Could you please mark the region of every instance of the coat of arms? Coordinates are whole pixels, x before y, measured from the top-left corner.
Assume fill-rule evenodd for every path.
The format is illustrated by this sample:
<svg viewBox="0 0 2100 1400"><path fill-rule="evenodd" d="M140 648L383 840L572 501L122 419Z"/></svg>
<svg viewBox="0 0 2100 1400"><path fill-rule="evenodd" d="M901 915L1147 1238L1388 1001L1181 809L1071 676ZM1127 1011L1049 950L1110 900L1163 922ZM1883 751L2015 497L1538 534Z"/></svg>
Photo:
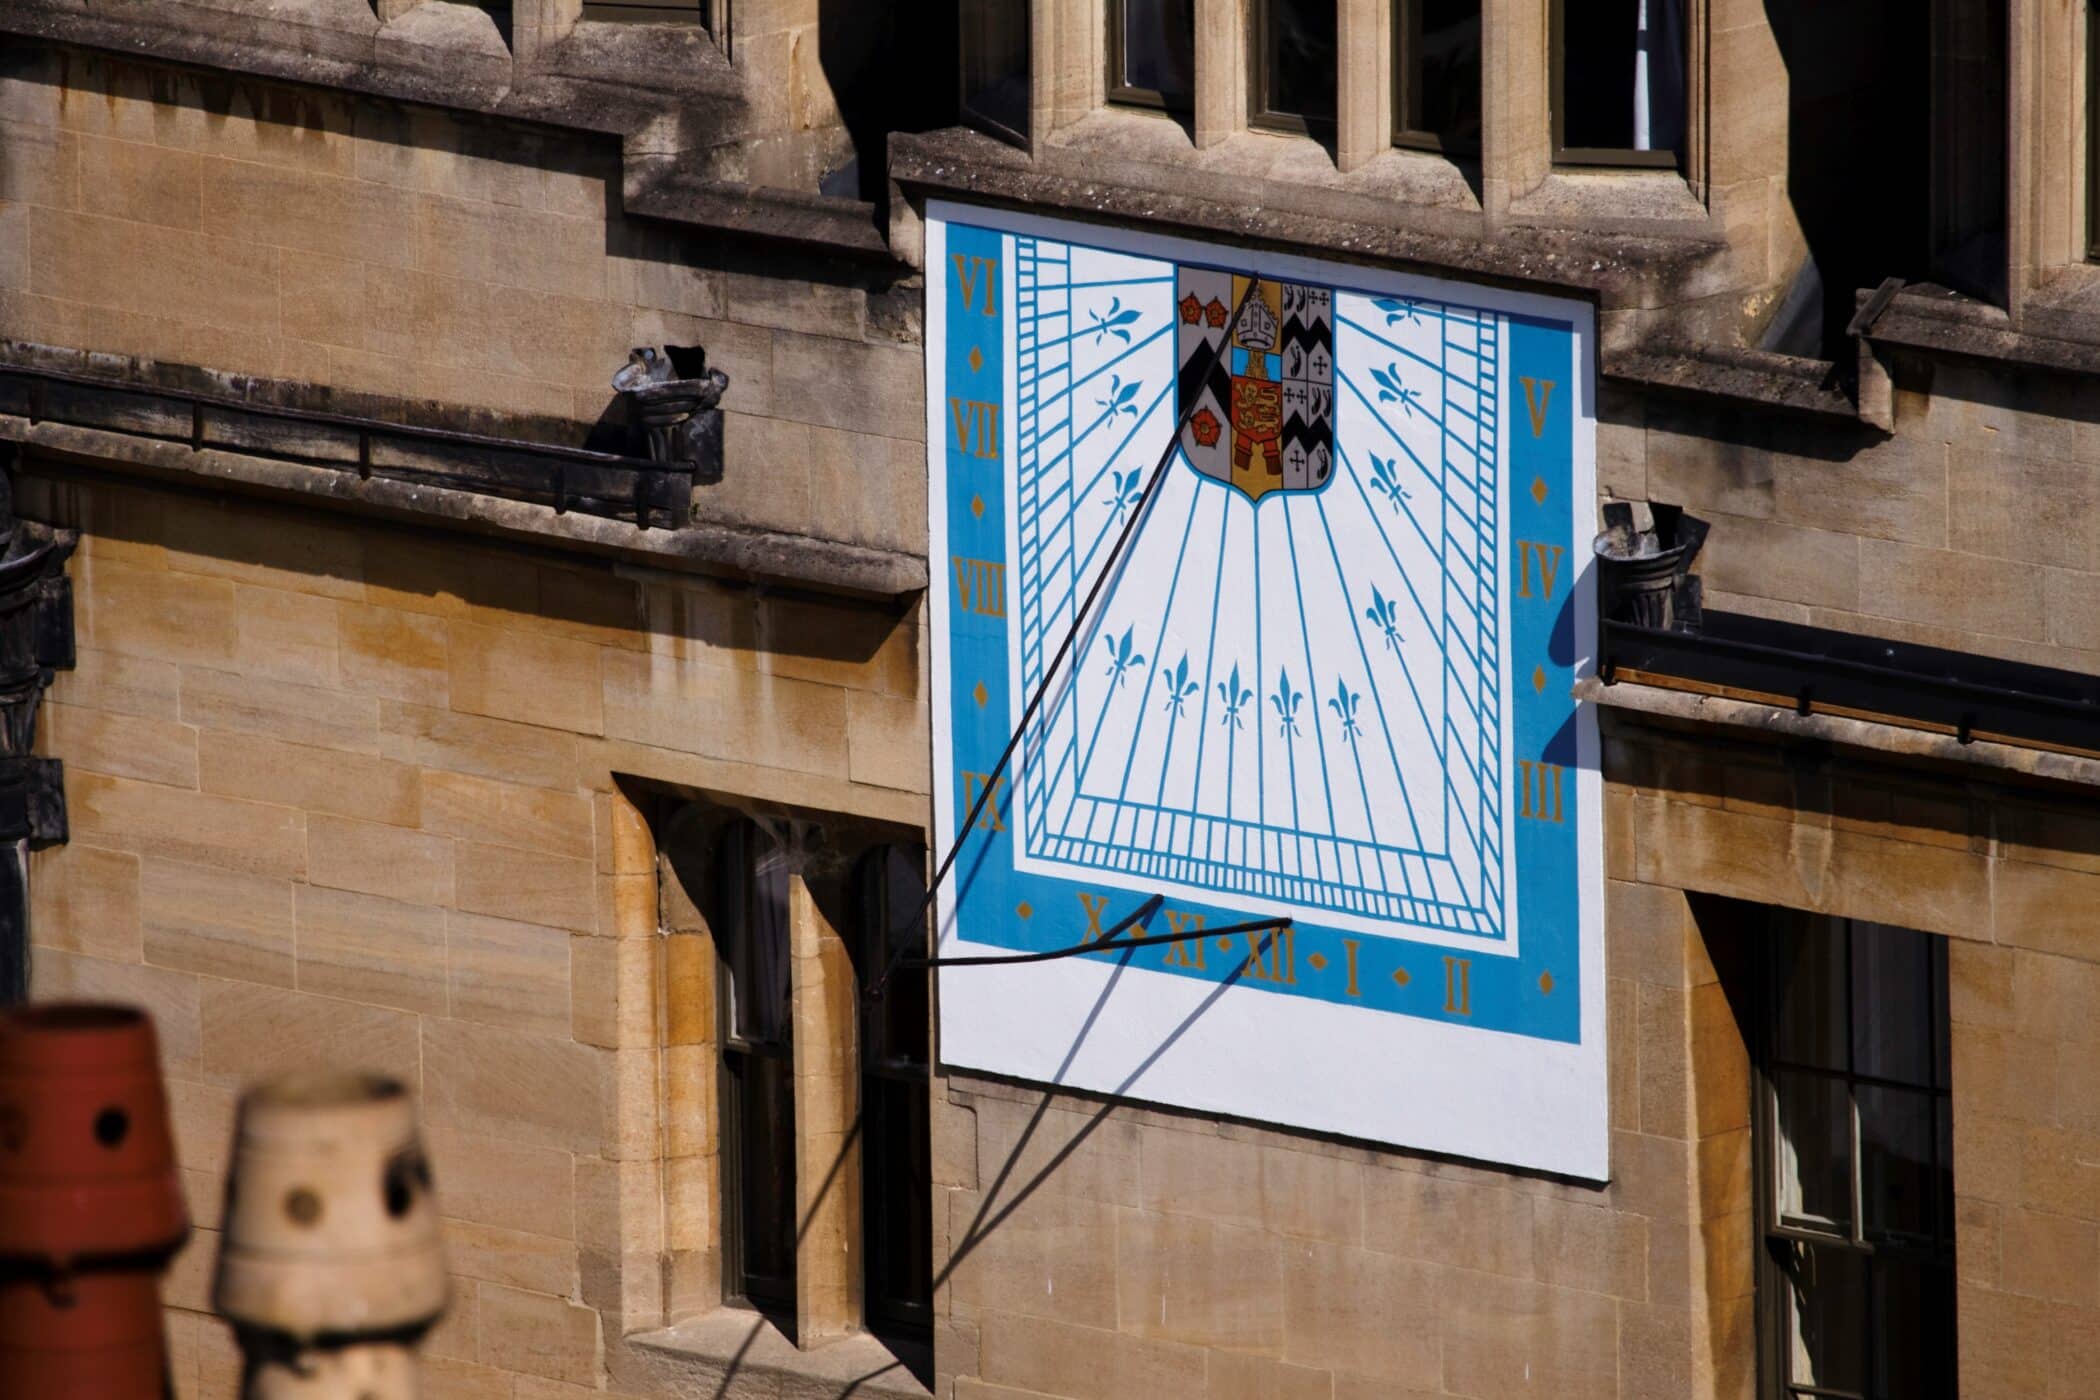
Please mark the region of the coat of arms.
<svg viewBox="0 0 2100 1400"><path fill-rule="evenodd" d="M1229 272L1183 266L1176 270L1180 409L1188 415L1181 443L1190 462L1200 473L1235 486L1256 501L1271 490L1313 490L1325 484L1332 469L1334 405L1332 292L1327 288L1260 279L1235 328L1232 313L1247 289L1248 279Z"/></svg>

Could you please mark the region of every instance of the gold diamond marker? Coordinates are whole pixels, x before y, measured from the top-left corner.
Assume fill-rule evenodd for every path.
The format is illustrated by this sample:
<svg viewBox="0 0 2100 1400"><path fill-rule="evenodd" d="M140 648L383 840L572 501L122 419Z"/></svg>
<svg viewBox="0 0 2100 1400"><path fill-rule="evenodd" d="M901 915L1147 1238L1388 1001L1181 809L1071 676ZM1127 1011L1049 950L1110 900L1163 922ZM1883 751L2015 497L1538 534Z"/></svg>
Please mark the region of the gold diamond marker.
<svg viewBox="0 0 2100 1400"><path fill-rule="evenodd" d="M1535 691L1542 693L1546 685L1546 675L1542 666L1536 667L1532 678Z"/></svg>
<svg viewBox="0 0 2100 1400"><path fill-rule="evenodd" d="M981 371L983 360L981 349L973 347L969 357L969 364L972 372Z"/></svg>
<svg viewBox="0 0 2100 1400"><path fill-rule="evenodd" d="M1539 985L1543 994L1551 994L1554 984L1554 980L1550 972L1543 972L1539 979Z"/></svg>
<svg viewBox="0 0 2100 1400"><path fill-rule="evenodd" d="M1232 942L1230 938L1225 936L1220 936L1216 941L1217 946L1220 951L1230 951L1232 947Z"/></svg>
<svg viewBox="0 0 2100 1400"><path fill-rule="evenodd" d="M973 697L978 705L982 708L988 701L988 693L984 684L980 681L976 685L972 693Z"/></svg>
<svg viewBox="0 0 2100 1400"><path fill-rule="evenodd" d="M1027 902L1022 902L1017 907L1017 914L1023 919L1027 919L1032 918L1033 911L1032 905Z"/></svg>
<svg viewBox="0 0 2100 1400"><path fill-rule="evenodd" d="M980 496L973 496L970 506L973 516L981 519L985 509L985 504Z"/></svg>
<svg viewBox="0 0 2100 1400"><path fill-rule="evenodd" d="M1307 962L1316 971L1321 971L1326 967L1327 961L1322 954L1315 952L1308 955Z"/></svg>
<svg viewBox="0 0 2100 1400"><path fill-rule="evenodd" d="M1405 968L1399 968L1392 974L1393 980L1401 987L1407 986L1411 980L1410 976Z"/></svg>
<svg viewBox="0 0 2100 1400"><path fill-rule="evenodd" d="M1531 493L1537 503L1543 505L1549 492L1548 488L1543 479L1535 477L1531 487Z"/></svg>

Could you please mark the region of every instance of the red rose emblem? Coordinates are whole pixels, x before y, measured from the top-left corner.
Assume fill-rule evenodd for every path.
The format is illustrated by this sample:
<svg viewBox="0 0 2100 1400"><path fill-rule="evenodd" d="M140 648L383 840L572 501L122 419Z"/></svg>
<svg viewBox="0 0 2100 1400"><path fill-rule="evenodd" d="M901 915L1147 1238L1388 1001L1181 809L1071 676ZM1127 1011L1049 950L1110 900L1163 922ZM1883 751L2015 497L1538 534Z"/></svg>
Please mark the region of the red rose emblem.
<svg viewBox="0 0 2100 1400"><path fill-rule="evenodd" d="M1215 445L1219 438L1222 425L1208 407L1199 410L1190 420L1190 427L1198 443L1207 448Z"/></svg>
<svg viewBox="0 0 2100 1400"><path fill-rule="evenodd" d="M1222 328L1226 325L1229 313L1228 309L1222 301L1213 298L1205 309L1208 323L1212 328Z"/></svg>
<svg viewBox="0 0 2100 1400"><path fill-rule="evenodd" d="M1191 294L1183 299L1179 306L1180 311L1183 322L1192 325L1197 324L1203 310L1201 303Z"/></svg>

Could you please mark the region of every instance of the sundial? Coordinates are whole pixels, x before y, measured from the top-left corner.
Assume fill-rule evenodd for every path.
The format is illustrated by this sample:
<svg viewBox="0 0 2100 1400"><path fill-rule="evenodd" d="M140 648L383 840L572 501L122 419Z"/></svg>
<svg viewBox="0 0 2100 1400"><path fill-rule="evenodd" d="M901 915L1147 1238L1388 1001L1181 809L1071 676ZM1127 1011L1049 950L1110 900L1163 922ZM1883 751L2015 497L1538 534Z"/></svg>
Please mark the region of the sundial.
<svg viewBox="0 0 2100 1400"><path fill-rule="evenodd" d="M940 952L1041 951L1097 938L1154 895L1161 904L1138 933L1165 934L1287 916L1289 927L1034 964L943 970L941 1054L945 1062L1349 1135L1601 1177L1604 1158L1599 818L1593 718L1570 691L1591 656L1594 621L1583 571L1594 514L1591 319L1585 306L1522 294L989 211L937 206L928 229L931 553L942 574L932 599L937 840L963 846L940 906ZM1033 699L1039 701L1005 770L994 770Z"/></svg>

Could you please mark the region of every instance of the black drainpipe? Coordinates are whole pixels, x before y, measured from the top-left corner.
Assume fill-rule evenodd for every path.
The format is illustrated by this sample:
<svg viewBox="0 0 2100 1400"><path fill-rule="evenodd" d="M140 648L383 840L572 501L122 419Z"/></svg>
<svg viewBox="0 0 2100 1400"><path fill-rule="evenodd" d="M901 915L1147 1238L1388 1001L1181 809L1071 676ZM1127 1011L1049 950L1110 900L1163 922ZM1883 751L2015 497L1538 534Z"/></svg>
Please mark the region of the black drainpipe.
<svg viewBox="0 0 2100 1400"><path fill-rule="evenodd" d="M13 508L14 469L19 450L14 444L0 445L0 1004L18 1004L28 998L30 948L29 851L65 842L68 835L61 761L33 754L40 701L55 672L75 665L72 593L64 568L77 543L77 532L16 518Z"/></svg>

